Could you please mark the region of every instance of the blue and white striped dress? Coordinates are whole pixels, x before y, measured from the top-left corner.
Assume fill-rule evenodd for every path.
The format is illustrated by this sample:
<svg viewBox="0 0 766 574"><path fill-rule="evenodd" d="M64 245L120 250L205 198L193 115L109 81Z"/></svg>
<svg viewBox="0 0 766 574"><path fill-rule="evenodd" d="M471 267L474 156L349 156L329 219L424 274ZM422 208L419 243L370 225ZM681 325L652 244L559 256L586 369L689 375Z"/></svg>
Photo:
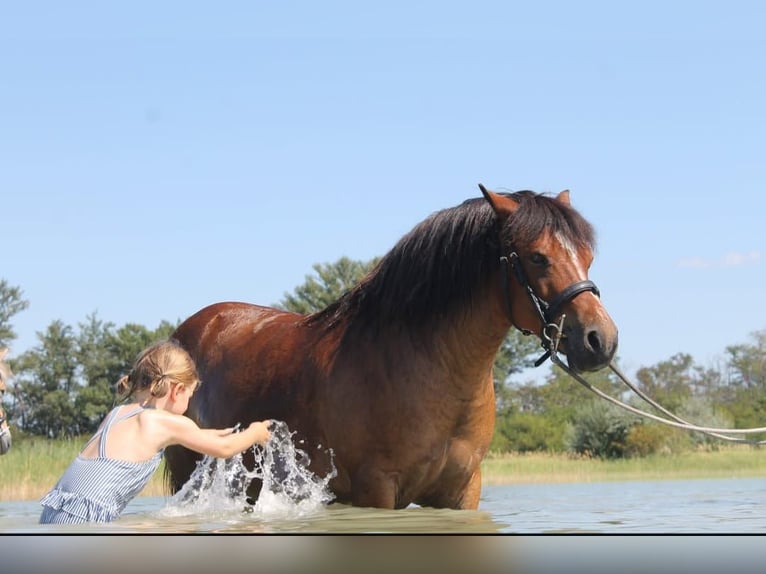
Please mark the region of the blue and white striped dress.
<svg viewBox="0 0 766 574"><path fill-rule="evenodd" d="M105 423L88 442L86 446L101 436L98 456L94 458L84 458L81 453L67 469L52 490L39 501L44 506L39 523L59 523L108 522L117 519L126 506L145 486L159 465L163 453L162 449L149 460L138 462L117 460L106 456L106 441L109 430L114 423L139 414L145 407L139 407L117 417L120 407L116 407L107 416Z"/></svg>

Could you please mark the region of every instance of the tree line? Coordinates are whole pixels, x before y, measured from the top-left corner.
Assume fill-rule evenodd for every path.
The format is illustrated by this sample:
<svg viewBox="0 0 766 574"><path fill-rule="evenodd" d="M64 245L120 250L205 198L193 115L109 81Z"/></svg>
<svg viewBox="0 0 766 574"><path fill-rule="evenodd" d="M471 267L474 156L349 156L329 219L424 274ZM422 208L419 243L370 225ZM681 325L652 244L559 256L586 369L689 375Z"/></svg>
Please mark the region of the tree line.
<svg viewBox="0 0 766 574"><path fill-rule="evenodd" d="M491 449L496 452L555 451L610 458L637 456L719 444L706 435L671 428L626 412L590 393L561 370L548 364L543 383L517 380L542 352L538 341L511 329L496 355L494 372L497 401L496 426ZM37 332L37 345L9 361L15 375L3 403L16 433L56 438L91 434L115 403L114 383L129 370L137 354L149 344L171 335L177 324L163 320L154 328L132 323L118 326L92 313L74 327L54 319L43 332ZM691 355L679 353L636 372L637 386L669 410L698 425L732 428L762 427L766 418L766 330L751 334L751 341L726 347L722 361L714 367L697 364ZM314 265L305 282L273 306L306 314L322 309L355 284L378 262L378 258L363 263L344 257L333 263ZM0 347L9 346L16 337L11 319L30 305L20 288L0 279ZM591 385L636 405L612 372L604 370L587 375Z"/></svg>

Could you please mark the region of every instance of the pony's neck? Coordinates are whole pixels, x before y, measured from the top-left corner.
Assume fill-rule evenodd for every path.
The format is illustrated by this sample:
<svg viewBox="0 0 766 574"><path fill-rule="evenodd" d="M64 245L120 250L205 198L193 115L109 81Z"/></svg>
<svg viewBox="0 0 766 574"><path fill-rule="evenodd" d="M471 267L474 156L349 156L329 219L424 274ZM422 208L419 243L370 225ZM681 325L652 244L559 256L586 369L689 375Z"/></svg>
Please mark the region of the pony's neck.
<svg viewBox="0 0 766 574"><path fill-rule="evenodd" d="M469 379L484 374L492 367L496 355L512 324L505 309L506 302L500 297L497 288L478 293L467 309L449 318L445 318L445 325L436 337L436 344L440 350L440 362L452 372L459 373Z"/></svg>
<svg viewBox="0 0 766 574"><path fill-rule="evenodd" d="M501 296L498 279L496 275L484 288L478 290L469 304L448 314L435 316L430 320L412 328L388 325L369 340L363 336L352 344L370 344L388 363L387 370L400 371L401 379L407 379L410 370L430 369L433 380L451 379L455 384L465 385L467 392L471 393L477 381L486 379L493 365L498 350L512 325L505 308L506 302Z"/></svg>

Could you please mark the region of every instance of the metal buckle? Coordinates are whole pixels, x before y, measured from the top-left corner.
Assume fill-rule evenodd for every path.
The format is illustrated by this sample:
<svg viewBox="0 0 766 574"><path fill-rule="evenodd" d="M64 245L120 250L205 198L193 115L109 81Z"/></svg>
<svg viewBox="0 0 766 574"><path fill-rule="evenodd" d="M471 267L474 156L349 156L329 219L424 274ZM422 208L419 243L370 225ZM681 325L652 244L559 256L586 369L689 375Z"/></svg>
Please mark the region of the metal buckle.
<svg viewBox="0 0 766 574"><path fill-rule="evenodd" d="M562 314L558 325L552 322L545 325L542 330L542 345L544 349L546 349L545 353L535 361L534 366L538 367L550 357L557 355L560 342L563 335L563 325L567 314Z"/></svg>

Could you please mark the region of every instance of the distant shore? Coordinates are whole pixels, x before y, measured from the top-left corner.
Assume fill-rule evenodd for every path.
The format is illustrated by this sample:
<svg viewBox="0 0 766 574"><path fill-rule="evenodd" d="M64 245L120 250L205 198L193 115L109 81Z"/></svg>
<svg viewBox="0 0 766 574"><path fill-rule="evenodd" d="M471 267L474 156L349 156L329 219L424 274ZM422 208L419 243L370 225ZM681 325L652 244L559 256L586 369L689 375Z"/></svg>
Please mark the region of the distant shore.
<svg viewBox="0 0 766 574"><path fill-rule="evenodd" d="M756 447L727 445L717 450L684 452L676 454L660 454L637 458L608 460L580 458L562 454L535 453L525 454L507 454L487 457L482 464L483 484L512 484L654 480L720 478L766 477L766 450Z"/></svg>

